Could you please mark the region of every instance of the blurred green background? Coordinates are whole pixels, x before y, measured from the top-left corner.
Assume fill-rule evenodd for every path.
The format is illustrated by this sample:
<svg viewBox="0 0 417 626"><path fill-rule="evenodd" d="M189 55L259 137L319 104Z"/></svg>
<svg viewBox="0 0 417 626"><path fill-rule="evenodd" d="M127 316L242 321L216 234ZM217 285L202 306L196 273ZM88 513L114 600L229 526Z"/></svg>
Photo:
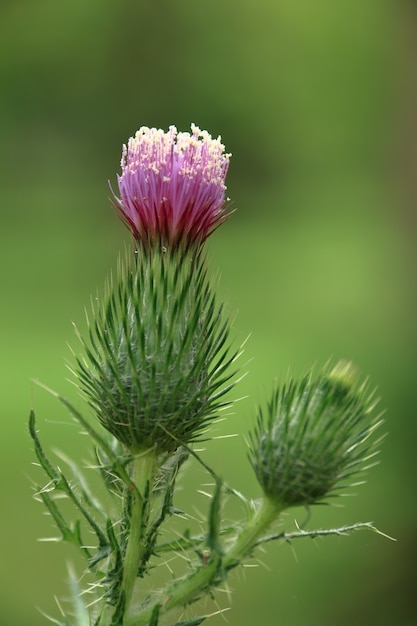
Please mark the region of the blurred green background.
<svg viewBox="0 0 417 626"><path fill-rule="evenodd" d="M416 435L415 329L416 75L415 48L417 17L415 5L399 0L212 0L204 2L187 0L3 0L0 6L1 244L1 491L0 623L5 626L36 626L47 623L36 608L58 615L53 596L66 595L66 562L75 558L71 547L36 541L54 532L40 505L32 499L31 477L42 478L31 465L33 455L26 425L29 408L35 406L44 443L82 458L85 442L56 401L30 381L37 378L83 407L67 377L65 362L71 356L66 342L74 343L71 320L83 328L84 306L103 283L129 236L110 208L108 184L119 170L121 144L141 125L188 129L191 121L221 137L233 155L227 190L239 211L209 241L211 265L221 273L221 291L235 317L236 340L250 336L242 363L249 372L234 396L249 396L236 405L235 413L219 426L217 434L241 433L241 437L208 443L205 457L227 481L253 498L260 494L247 462L244 436L253 420L255 403L266 400L273 380L333 357L352 358L379 388L388 431L379 466L370 473L368 483L341 507L315 508L310 527L320 527L369 519L398 540L397 544L369 533L287 545L271 545L260 557L262 565L230 578L233 598L217 593L219 607L233 606L225 616L230 625L291 626L410 626L417 623L415 592L416 527L415 450ZM184 477L182 498L190 498L190 507L201 504L198 496L186 495L195 484ZM306 513L294 509L285 520L290 530ZM196 479L207 480L199 468L193 468ZM220 615L210 623L223 624Z"/></svg>

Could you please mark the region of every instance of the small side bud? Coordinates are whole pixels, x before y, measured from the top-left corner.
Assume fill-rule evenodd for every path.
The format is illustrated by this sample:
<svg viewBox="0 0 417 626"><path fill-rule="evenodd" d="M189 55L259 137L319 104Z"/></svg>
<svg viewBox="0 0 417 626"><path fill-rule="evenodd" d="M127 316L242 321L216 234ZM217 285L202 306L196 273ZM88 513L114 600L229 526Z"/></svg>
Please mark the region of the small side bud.
<svg viewBox="0 0 417 626"><path fill-rule="evenodd" d="M266 417L263 411L259 410L257 426L251 437L250 460L262 489L267 497L286 508L293 506L310 505L321 501L328 496L335 495L336 490L350 485L352 476L361 473L370 467L370 461L376 455L379 441L372 436L382 421L372 413L376 403L366 384L360 384L357 370L350 362L340 361L330 370L326 370L316 377L310 374L297 383L292 380L275 391L267 408Z"/></svg>
<svg viewBox="0 0 417 626"><path fill-rule="evenodd" d="M358 382L359 378L359 371L357 367L350 361L341 360L332 368L327 376L328 379L338 383L343 386L348 390L352 389Z"/></svg>

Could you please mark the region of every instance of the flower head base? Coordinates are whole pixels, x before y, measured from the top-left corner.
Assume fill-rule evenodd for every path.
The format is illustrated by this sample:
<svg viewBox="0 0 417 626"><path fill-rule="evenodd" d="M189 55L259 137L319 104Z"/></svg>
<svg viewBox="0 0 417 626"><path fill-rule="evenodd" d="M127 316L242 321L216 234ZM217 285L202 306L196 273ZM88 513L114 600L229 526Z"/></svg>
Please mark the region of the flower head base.
<svg viewBox="0 0 417 626"><path fill-rule="evenodd" d="M372 415L375 402L371 394L367 393L366 384L358 384L357 372L350 362L340 362L332 369L316 377L307 376L298 383L292 381L275 392L268 406L266 419L260 410L257 427L251 438L250 458L258 480L268 498L284 507L311 505L334 493L336 488L348 486L352 476L361 473L370 467L369 460L375 456L380 439L376 440L371 436L381 423L380 417Z"/></svg>
<svg viewBox="0 0 417 626"><path fill-rule="evenodd" d="M130 451L137 452L152 448L159 452L173 452L179 444L189 443L199 437L221 409L229 405L224 396L233 385L234 372L230 368L237 355L228 344L229 322L210 285L202 256L180 250L156 250L152 253L120 263L117 279L109 281L102 301L94 305L88 342L80 337L85 355L77 357L76 375L80 387L101 424Z"/></svg>
<svg viewBox="0 0 417 626"><path fill-rule="evenodd" d="M122 173L118 178L120 197L115 196L114 204L120 212L122 219L137 240L147 249L160 245L174 249L180 245L187 247L202 243L228 216L225 200L225 180L229 164L230 155L225 153L220 138L214 139L205 131L201 131L197 126L191 124L191 132L177 132L176 126L171 126L168 132L155 128L141 127L123 148L121 164Z"/></svg>

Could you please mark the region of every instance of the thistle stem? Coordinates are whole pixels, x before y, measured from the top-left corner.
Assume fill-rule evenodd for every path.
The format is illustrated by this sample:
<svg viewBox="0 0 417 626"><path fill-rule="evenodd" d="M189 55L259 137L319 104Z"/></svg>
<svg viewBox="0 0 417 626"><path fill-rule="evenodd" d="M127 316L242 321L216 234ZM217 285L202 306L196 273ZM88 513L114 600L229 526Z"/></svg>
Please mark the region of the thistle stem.
<svg viewBox="0 0 417 626"><path fill-rule="evenodd" d="M143 610L126 620L125 626L148 626L157 605L159 604L160 616L165 615L174 609L183 607L192 602L198 597L200 593L224 579L228 570L239 564L244 557L248 555L255 546L258 540L277 518L282 509L275 503L265 498L255 512L248 524L238 535L235 541L226 551L222 557L219 553L213 553L207 563L200 564L187 575L165 588L162 598L157 601L147 605Z"/></svg>
<svg viewBox="0 0 417 626"><path fill-rule="evenodd" d="M251 552L258 540L278 517L282 511L283 507L269 499L264 497L255 512L253 516L243 530L237 536L235 541L226 552L223 559L222 564L225 570L229 569L240 562L240 560Z"/></svg>
<svg viewBox="0 0 417 626"><path fill-rule="evenodd" d="M207 564L198 566L191 573L176 581L165 589L163 595L160 600L147 605L144 609L135 615L132 615L126 619L123 626L149 626L153 614L158 604L160 611L160 615L166 615L171 611L177 608L182 607L190 603L204 590L208 588L221 570L221 560L219 555L215 554Z"/></svg>
<svg viewBox="0 0 417 626"><path fill-rule="evenodd" d="M124 595L125 609L125 615L129 615L134 597L134 588L139 569L146 547L146 533L151 505L153 481L157 467L157 456L152 448L134 458L132 469L132 480L137 488L133 495L129 528L129 534L123 567L123 575L121 591Z"/></svg>

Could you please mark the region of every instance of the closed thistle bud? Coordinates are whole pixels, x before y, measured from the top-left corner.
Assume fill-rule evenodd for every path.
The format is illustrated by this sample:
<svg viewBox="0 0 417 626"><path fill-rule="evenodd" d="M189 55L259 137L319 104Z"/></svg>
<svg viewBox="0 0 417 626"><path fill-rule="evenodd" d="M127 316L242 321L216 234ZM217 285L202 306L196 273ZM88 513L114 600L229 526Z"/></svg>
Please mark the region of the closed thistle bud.
<svg viewBox="0 0 417 626"><path fill-rule="evenodd" d="M181 443L187 443L195 439L226 403L223 397L230 387L233 374L228 368L237 354L231 354L226 344L230 325L223 315L222 306L217 304L206 274L204 260L201 255L177 250L161 251L157 249L150 253L142 251L140 258L120 264L116 281L110 280L106 288L103 301L94 307L88 342L81 339L86 355L77 359L76 373L81 388L102 425L133 452L151 448L169 453Z"/></svg>
<svg viewBox="0 0 417 626"><path fill-rule="evenodd" d="M376 449L379 441L372 436L382 421L372 413L376 403L368 392L366 383L358 384L355 368L349 362L340 362L333 369L325 371L318 376L308 375L298 383L291 381L275 391L267 409L266 417L260 409L256 430L251 436L250 459L258 480L266 496L284 508L318 503L328 496L335 494L336 490L349 485L353 476L366 470L371 465L370 461L377 453Z"/></svg>

